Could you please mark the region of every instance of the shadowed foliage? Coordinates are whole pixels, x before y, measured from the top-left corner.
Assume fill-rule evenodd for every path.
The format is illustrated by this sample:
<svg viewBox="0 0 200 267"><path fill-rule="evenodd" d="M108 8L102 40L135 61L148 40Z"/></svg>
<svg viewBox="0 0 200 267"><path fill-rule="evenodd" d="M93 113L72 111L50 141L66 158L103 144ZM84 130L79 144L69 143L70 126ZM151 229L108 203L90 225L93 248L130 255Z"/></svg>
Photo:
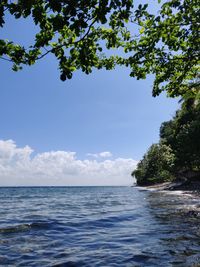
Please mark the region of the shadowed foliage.
<svg viewBox="0 0 200 267"><path fill-rule="evenodd" d="M130 76L145 80L147 74L155 74L153 93L154 97L165 89L170 96L185 95L188 88L187 83L195 77L199 70L199 45L200 41L199 34L199 21L200 13L198 0L184 0L158 1L158 9L156 14L151 14L148 4L134 6L134 0L45 0L20 0L16 1L1 0L0 5L0 27L6 27L6 16L12 16L16 19L31 18L38 31L35 36L35 42L26 48L23 43L17 44L10 40L0 39L0 58L12 62L14 71L21 69L23 65L31 65L49 54L53 54L57 58L60 71L60 77L62 81L72 78L73 72L80 69L88 75L95 68L99 69L104 68L108 70L112 69L117 65L125 66L130 68ZM109 49L114 49L110 54Z"/></svg>
<svg viewBox="0 0 200 267"><path fill-rule="evenodd" d="M162 123L160 130L160 143L152 145L138 165L136 170L132 174L137 180L137 184L141 185L145 185L158 183L176 179L199 180L200 178L200 92L199 81L195 84L190 84L188 87L188 93L182 101L181 109L177 111L173 119L167 122Z"/></svg>

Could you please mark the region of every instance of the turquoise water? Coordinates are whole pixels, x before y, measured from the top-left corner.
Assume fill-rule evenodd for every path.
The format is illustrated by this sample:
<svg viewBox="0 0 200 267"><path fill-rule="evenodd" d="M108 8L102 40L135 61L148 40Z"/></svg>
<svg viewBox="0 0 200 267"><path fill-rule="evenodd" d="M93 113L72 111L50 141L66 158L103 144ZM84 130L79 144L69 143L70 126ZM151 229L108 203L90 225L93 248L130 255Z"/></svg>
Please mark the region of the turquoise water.
<svg viewBox="0 0 200 267"><path fill-rule="evenodd" d="M169 194L164 192L153 192L141 190L133 187L42 187L40 188L0 188L0 266L73 266L123 266L153 266L176 266L183 267L200 266L200 219L197 213L192 210L199 205L199 198L194 196Z"/></svg>

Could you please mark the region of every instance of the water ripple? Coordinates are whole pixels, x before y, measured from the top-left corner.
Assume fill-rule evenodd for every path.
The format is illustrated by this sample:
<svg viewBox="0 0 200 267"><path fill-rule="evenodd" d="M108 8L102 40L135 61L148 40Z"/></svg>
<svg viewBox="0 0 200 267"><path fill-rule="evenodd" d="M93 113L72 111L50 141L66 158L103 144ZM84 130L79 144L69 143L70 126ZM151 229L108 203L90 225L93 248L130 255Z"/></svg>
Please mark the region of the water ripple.
<svg viewBox="0 0 200 267"><path fill-rule="evenodd" d="M192 196L167 194L166 192L156 192L140 191L136 188L120 187L94 187L70 188L64 187L62 188L0 188L0 266L39 266L56 267L84 266L93 267L97 266L142 267L168 266L189 267L200 266L200 220L198 213L199 199Z"/></svg>

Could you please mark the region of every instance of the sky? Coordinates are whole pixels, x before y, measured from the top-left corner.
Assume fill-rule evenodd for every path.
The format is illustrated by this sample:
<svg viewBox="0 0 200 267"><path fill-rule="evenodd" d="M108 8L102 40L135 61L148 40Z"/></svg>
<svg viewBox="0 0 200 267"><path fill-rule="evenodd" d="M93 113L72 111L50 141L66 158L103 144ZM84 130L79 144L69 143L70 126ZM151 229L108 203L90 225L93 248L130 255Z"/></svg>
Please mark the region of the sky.
<svg viewBox="0 0 200 267"><path fill-rule="evenodd" d="M178 107L178 99L168 98L163 94L156 98L152 97L153 76L149 76L146 80L138 81L134 78L129 77L129 69L117 67L114 71L94 71L91 75L86 75L80 72L75 73L72 80L60 81L58 67L56 60L50 56L31 67L26 67L21 71L16 73L12 71L10 63L0 60L1 75L0 100L0 186L5 186L76 185L131 185L133 181L130 174L151 144L158 142L160 124L164 121L171 119ZM2 38L11 38L17 42L24 38L26 42L31 42L34 30L30 26L29 22L24 21L17 23L9 18L5 28L0 30Z"/></svg>

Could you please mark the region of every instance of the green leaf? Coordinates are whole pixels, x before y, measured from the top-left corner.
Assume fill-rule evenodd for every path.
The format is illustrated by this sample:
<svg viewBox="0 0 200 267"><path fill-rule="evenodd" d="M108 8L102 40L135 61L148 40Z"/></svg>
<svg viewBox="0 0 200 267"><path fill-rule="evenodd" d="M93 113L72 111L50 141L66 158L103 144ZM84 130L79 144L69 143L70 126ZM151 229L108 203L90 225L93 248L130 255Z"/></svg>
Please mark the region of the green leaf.
<svg viewBox="0 0 200 267"><path fill-rule="evenodd" d="M139 30L140 34L143 34L145 30L145 28L143 27Z"/></svg>

